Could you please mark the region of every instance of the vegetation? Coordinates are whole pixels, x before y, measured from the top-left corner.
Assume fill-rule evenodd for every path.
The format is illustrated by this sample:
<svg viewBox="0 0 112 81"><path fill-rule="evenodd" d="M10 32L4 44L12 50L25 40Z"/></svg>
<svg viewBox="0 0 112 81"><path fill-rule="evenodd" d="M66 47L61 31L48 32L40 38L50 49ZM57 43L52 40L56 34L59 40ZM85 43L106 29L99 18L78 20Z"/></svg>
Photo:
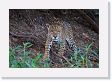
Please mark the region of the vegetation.
<svg viewBox="0 0 112 81"><path fill-rule="evenodd" d="M25 43L22 44L24 45L18 45L17 47L13 48L9 48L9 67L14 68L49 68L51 63L49 58L47 58L43 63L42 59L43 55L42 53L39 53L33 58L30 57L29 54L33 54L31 50L27 50L34 44L32 44L29 42ZM67 59L70 63L69 65L67 62L63 62L62 60L62 64L67 67L72 68L83 68L88 67L86 68L91 68L95 65L94 64L93 62L95 61L92 61L88 58L89 54L94 54L95 57L95 55L97 56L98 51L95 52L91 50L93 43L92 43L88 45L84 48L85 53L82 54L80 50L81 49L77 49L77 51L75 51L72 55L71 53L71 57ZM99 66L98 64L100 63L97 63L97 67Z"/></svg>

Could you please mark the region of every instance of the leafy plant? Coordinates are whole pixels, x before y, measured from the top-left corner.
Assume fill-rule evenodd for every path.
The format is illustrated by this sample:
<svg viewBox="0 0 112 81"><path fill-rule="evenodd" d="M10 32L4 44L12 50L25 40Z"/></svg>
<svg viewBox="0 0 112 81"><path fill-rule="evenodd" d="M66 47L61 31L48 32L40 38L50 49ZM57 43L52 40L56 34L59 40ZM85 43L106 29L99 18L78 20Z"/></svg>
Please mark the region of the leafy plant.
<svg viewBox="0 0 112 81"><path fill-rule="evenodd" d="M79 68L86 68L84 67L88 68L92 68L93 66L93 65L92 61L88 58L89 54L88 56L89 53L94 54L96 54L93 56L96 57L98 60L98 52L93 51L91 50L93 43L90 44L85 46L84 51L85 52L81 53L80 49L77 49L74 53L74 55L73 53L70 59L71 64L72 62L72 67ZM97 65L98 67L98 62ZM95 56L95 55L96 55L97 56Z"/></svg>
<svg viewBox="0 0 112 81"><path fill-rule="evenodd" d="M11 48L10 46L9 51L9 67L14 68L49 68L50 66L50 59L48 58L46 58L44 62L42 61L43 55L42 53L35 54L37 55L33 58L29 57L29 54L33 54L31 53L33 52L28 49L34 44L29 43L31 42L25 42L27 43L23 43L23 45L19 45L14 48ZM99 51L98 50L92 51L94 50L91 50L93 43L90 44L85 46L83 54L79 48L73 53L72 53L70 58L66 58L68 59L67 61L69 62L63 62L63 60L61 60L62 65L66 66L64 67L73 68L90 68L94 67L93 62L88 58L89 54L90 54L94 55L92 56L98 59L98 55ZM96 67L99 67L99 63L95 64L98 66ZM69 63L71 64L68 64Z"/></svg>
<svg viewBox="0 0 112 81"><path fill-rule="evenodd" d="M11 48L10 46L9 51L9 67L16 68L21 68L19 67L23 68L28 67L32 67L29 65L30 59L28 55L32 52L27 50L27 49L32 46L32 44L28 42L27 43L23 43L23 45L20 45L14 48Z"/></svg>
<svg viewBox="0 0 112 81"><path fill-rule="evenodd" d="M23 45L20 45L14 48L11 48L10 46L9 51L9 67L14 68L40 68L41 67L48 68L50 64L49 63L49 59L47 58L43 64L42 60L43 54L39 53L39 55L38 53L36 57L32 58L29 57L29 54L33 53L27 49L29 48L34 44L32 44L29 42L26 43L23 43ZM17 53L18 51L19 53L20 54Z"/></svg>

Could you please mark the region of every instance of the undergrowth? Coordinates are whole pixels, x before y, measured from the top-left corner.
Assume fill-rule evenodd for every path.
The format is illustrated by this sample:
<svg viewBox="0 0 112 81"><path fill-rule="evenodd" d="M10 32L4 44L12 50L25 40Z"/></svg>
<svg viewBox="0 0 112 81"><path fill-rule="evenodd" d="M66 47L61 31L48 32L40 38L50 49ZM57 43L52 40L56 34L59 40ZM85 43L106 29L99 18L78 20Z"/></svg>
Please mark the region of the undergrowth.
<svg viewBox="0 0 112 81"><path fill-rule="evenodd" d="M17 47L13 48L10 47L9 50L9 67L12 68L50 68L50 60L48 57L43 63L42 59L43 55L42 53L35 54L37 55L33 58L29 57L29 54L32 54L32 51L31 50L27 50L34 44L32 44L29 42L25 43L22 44L24 45L18 45ZM95 58L96 57L98 60L98 49L97 51L93 51L91 50L93 43L90 44L85 46L84 51L84 53L81 53L81 50L79 49L72 54L71 53L71 57L67 60L71 63L70 65L66 63L64 63L65 66L71 68L93 68L94 66L94 62L92 61L88 58L90 54L93 54ZM99 67L99 63L96 63L97 66L95 67Z"/></svg>

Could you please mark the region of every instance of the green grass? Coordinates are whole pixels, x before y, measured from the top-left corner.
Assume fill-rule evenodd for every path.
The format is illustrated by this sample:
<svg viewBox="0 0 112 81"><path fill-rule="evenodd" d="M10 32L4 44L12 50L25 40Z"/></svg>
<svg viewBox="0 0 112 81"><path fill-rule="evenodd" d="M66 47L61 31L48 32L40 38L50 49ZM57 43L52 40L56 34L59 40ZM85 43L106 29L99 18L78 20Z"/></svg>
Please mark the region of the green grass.
<svg viewBox="0 0 112 81"><path fill-rule="evenodd" d="M16 46L18 47L12 48L10 46L9 51L9 67L12 68L50 68L50 60L48 57L43 63L42 60L43 55L42 53L38 53L34 58L29 57L29 54L32 54L32 51L28 50L33 44L32 44L29 42L25 43L24 43L21 45ZM64 66L69 68L90 68L94 67L93 62L88 59L88 55L91 54L92 54L97 57L98 53L98 51L93 51L91 50L93 43L90 44L85 46L84 51L84 53L81 53L81 51L79 48L78 50L71 54L71 58L68 59L68 61L72 64L67 64L67 62L63 62L65 63L62 62ZM97 63L97 67L99 67L99 63Z"/></svg>

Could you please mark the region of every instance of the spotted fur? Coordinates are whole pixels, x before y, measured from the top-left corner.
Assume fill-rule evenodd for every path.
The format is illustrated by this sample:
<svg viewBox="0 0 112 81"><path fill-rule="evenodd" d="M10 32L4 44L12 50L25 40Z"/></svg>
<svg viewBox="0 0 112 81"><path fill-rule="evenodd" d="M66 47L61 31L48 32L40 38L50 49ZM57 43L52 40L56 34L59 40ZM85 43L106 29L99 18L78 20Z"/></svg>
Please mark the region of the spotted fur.
<svg viewBox="0 0 112 81"><path fill-rule="evenodd" d="M60 48L58 54L61 56L63 56L64 52L66 49L65 50L65 45L66 41L69 43L70 47L75 48L76 48L75 41L74 43L73 37L73 33L72 28L69 23L68 23L64 21L55 20L57 21L53 21L52 23L46 25L48 30L48 31L45 47L45 53L43 59L44 60L47 58L49 58L49 54L53 41L57 41L57 42L61 43Z"/></svg>

